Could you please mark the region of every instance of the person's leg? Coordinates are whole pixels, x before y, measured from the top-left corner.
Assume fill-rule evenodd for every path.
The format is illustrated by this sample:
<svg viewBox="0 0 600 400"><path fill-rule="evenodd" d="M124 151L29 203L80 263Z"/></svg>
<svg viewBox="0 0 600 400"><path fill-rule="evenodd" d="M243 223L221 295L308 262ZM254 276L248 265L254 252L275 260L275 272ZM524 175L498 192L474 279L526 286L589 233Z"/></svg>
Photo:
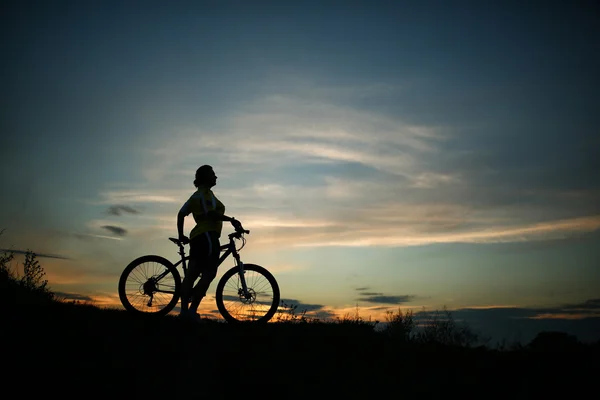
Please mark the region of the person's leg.
<svg viewBox="0 0 600 400"><path fill-rule="evenodd" d="M206 268L196 286L194 287L193 292L192 300L189 306L190 313L196 313L199 306L202 300L205 296L208 289L211 283L216 276L216 268L207 265Z"/></svg>
<svg viewBox="0 0 600 400"><path fill-rule="evenodd" d="M218 236L216 233L211 232L206 235L209 246L208 256L203 260L203 264L201 268L202 272L202 275L193 290L192 300L189 306L190 313L196 313L198 308L210 285L216 276L220 251L220 244Z"/></svg>
<svg viewBox="0 0 600 400"><path fill-rule="evenodd" d="M188 265L188 270L182 282L181 309L181 314L188 312L190 299L193 294L193 285L200 273L200 267L198 262L194 259L190 259Z"/></svg>
<svg viewBox="0 0 600 400"><path fill-rule="evenodd" d="M193 294L193 286L201 271L201 263L198 261L204 252L202 238L193 238L190 243L190 258L188 262L188 269L182 282L181 309L180 315L187 313L189 309L189 303Z"/></svg>

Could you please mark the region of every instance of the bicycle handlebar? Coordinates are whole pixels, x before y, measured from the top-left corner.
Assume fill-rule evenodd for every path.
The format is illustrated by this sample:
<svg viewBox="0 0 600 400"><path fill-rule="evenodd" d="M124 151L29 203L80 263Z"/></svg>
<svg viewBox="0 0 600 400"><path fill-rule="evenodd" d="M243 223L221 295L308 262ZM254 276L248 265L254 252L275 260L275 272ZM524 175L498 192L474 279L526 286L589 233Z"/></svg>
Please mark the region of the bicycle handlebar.
<svg viewBox="0 0 600 400"><path fill-rule="evenodd" d="M241 235L244 234L248 234L251 232L248 230L242 229L244 230L237 231L228 235L230 239L233 238L241 238Z"/></svg>
<svg viewBox="0 0 600 400"><path fill-rule="evenodd" d="M248 230L242 229L244 230L237 231L228 235L230 239L235 238L240 239L242 236L242 234L248 234L251 232ZM180 246L184 245L185 244L177 238L170 237L169 240L176 244ZM188 242L189 243L185 243L186 244L190 243Z"/></svg>

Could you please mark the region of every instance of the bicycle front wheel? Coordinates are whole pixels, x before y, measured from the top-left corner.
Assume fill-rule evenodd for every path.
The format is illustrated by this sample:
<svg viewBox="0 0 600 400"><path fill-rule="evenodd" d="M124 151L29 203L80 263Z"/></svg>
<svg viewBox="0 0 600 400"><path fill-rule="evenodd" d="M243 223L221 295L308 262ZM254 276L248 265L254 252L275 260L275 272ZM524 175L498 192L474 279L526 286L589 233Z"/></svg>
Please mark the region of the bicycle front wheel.
<svg viewBox="0 0 600 400"><path fill-rule="evenodd" d="M171 262L160 256L149 255L141 257L131 262L125 269L121 275L118 288L120 300L125 309L134 313L161 315L166 315L177 305L181 291L181 279L179 273Z"/></svg>
<svg viewBox="0 0 600 400"><path fill-rule="evenodd" d="M248 291L244 293L238 267L233 267L225 273L219 282L216 291L216 300L217 306L222 316L229 322L268 322L273 316L277 310L280 298L280 294L279 287L273 275L264 268L260 266L252 264L244 264L244 276Z"/></svg>

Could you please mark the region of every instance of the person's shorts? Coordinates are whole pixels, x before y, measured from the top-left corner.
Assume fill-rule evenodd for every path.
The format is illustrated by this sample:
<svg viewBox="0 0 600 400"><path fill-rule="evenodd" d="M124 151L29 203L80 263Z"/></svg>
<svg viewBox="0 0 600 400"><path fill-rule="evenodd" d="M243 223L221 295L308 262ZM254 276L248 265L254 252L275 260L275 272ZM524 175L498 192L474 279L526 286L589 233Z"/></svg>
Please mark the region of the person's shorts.
<svg viewBox="0 0 600 400"><path fill-rule="evenodd" d="M202 272L212 269L216 271L220 254L220 248L219 233L212 231L199 234L190 240L190 258L195 260L200 267Z"/></svg>

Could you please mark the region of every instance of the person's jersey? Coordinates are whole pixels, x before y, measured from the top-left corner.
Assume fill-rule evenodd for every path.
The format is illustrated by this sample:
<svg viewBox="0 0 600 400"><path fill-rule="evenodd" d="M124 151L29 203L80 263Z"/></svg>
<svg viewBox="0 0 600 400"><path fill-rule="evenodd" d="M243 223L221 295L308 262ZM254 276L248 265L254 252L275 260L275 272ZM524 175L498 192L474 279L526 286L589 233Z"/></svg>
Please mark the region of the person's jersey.
<svg viewBox="0 0 600 400"><path fill-rule="evenodd" d="M180 212L187 216L191 213L193 215L196 225L191 231L189 237L191 239L200 234L211 231L218 232L219 238L222 230L222 221L211 221L204 218L205 214L210 211L215 211L219 214L223 215L225 212L225 207L214 195L212 191L208 188L201 186L186 202L182 207Z"/></svg>

